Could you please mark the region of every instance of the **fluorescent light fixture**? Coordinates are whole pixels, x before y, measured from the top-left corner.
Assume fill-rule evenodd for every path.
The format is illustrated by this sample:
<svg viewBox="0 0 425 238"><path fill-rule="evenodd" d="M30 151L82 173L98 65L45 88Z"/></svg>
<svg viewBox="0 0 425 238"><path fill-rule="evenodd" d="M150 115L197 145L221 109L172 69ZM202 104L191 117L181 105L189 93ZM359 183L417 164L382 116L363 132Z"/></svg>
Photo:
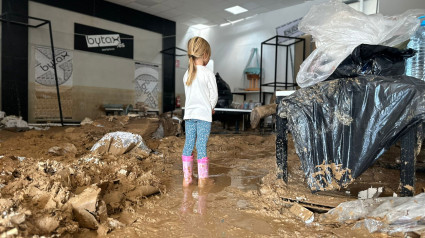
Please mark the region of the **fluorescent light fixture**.
<svg viewBox="0 0 425 238"><path fill-rule="evenodd" d="M210 27L210 26L202 24L195 24L197 25L192 25L191 27L199 30L204 29Z"/></svg>
<svg viewBox="0 0 425 238"><path fill-rule="evenodd" d="M228 22L221 24L220 23L220 27L223 27L229 25L233 25L235 23L240 22L246 19L242 18L242 19L234 20L236 21L231 21L227 20Z"/></svg>
<svg viewBox="0 0 425 238"><path fill-rule="evenodd" d="M255 14L255 15L244 18L239 19L234 21L231 21L227 20L228 22L220 24L219 26L222 27L227 26L232 24L232 25L238 22L242 22L241 21L250 19L257 16L259 14Z"/></svg>
<svg viewBox="0 0 425 238"><path fill-rule="evenodd" d="M224 10L227 11L235 15L245 12L249 11L248 10L242 7L238 6L233 6L235 7L231 7Z"/></svg>

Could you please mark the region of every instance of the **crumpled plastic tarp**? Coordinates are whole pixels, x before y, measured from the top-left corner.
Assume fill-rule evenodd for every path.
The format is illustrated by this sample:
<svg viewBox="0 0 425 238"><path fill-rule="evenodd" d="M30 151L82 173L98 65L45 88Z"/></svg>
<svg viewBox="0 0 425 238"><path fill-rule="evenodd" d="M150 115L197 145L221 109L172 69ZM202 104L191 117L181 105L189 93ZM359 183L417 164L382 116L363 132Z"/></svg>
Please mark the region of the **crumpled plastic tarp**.
<svg viewBox="0 0 425 238"><path fill-rule="evenodd" d="M400 44L409 39L419 26L420 22L417 18L425 13L425 10L410 10L400 15L388 17L380 14L371 15L367 15L354 9L338 0L329 0L331 1L312 6L310 10L302 20L299 25L299 29L305 33L312 35L317 48L308 57L302 64L296 80L299 86L306 87L325 80L330 76L341 62L352 52L354 48L361 44L366 44L392 46Z"/></svg>
<svg viewBox="0 0 425 238"><path fill-rule="evenodd" d="M288 117L288 128L294 139L296 151L300 159L309 186L312 191L333 190L346 186L373 164L380 156L406 132L425 118L425 82L409 76L394 76L390 77L371 75L352 78L345 78L322 82L309 87L300 89L290 96L284 98L278 105L278 116Z"/></svg>
<svg viewBox="0 0 425 238"><path fill-rule="evenodd" d="M354 227L359 228L365 227L371 232L384 232L392 234L398 232L408 232L421 230L425 229L425 192L412 197L390 197L351 201L342 203L324 215L324 219L335 219L339 222L342 223L349 220L357 221Z"/></svg>

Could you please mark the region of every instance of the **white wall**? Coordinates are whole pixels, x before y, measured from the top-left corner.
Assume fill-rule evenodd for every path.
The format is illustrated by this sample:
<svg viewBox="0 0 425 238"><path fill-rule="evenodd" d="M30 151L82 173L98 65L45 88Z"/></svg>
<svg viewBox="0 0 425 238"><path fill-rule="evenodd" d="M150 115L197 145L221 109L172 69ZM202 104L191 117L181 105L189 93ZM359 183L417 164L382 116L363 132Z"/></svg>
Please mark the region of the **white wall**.
<svg viewBox="0 0 425 238"><path fill-rule="evenodd" d="M276 35L276 27L280 26L303 16L307 13L311 5L326 1L324 0L311 1L305 2L298 5L258 15L252 18L230 25L222 27L217 26L202 30L196 30L177 24L177 46L186 49L187 40L194 36L200 36L209 41L212 48L212 58L214 61L214 72L219 72L223 79L228 83L232 90L246 87L243 71L248 61L252 48L258 48L259 52L262 42ZM265 82L270 82L274 79L271 74L274 72L274 47L270 46L264 49L263 67L266 74L264 78ZM187 66L187 58L180 56L181 65L180 69L176 70L176 94L180 95L184 94L183 84L181 79ZM278 74L283 76L284 61L279 60L278 66L279 68ZM279 50L283 53L278 57L281 59L285 56L284 48L280 46ZM257 95L253 100L259 100Z"/></svg>
<svg viewBox="0 0 425 238"><path fill-rule="evenodd" d="M29 16L38 17L51 20L53 29L54 47L73 50L74 54L73 61L73 105L75 113L74 120L80 120L87 116L96 116L99 114L90 114L95 110L99 110L99 106L106 103L117 104L134 104L134 87L135 61L161 65L162 59L160 51L162 50L162 36L161 34L109 21L30 1L29 4ZM134 60L126 58L88 52L84 51L74 50L74 23L78 23L134 36ZM31 100L34 96L35 69L34 48L37 45L50 46L49 32L46 25L41 28L33 29L29 29L29 94L30 100L29 111L31 120L34 106ZM160 95L160 101L160 105L163 97ZM162 108L161 104L158 108Z"/></svg>
<svg viewBox="0 0 425 238"><path fill-rule="evenodd" d="M425 9L425 0L380 0L379 3L379 13L383 14L384 15L398 15L410 9Z"/></svg>

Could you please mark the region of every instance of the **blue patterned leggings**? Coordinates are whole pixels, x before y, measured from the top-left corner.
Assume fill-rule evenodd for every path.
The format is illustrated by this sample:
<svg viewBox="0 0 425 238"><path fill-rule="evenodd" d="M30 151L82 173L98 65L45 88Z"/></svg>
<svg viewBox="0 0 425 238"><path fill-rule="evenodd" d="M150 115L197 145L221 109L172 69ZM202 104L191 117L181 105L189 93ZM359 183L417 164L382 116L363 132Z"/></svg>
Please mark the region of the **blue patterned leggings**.
<svg viewBox="0 0 425 238"><path fill-rule="evenodd" d="M195 145L196 140L197 158L199 159L207 157L207 144L209 136L211 129L211 122L193 119L188 119L190 120L185 120L185 130L186 136L185 143L183 151L183 156L191 156L193 150Z"/></svg>

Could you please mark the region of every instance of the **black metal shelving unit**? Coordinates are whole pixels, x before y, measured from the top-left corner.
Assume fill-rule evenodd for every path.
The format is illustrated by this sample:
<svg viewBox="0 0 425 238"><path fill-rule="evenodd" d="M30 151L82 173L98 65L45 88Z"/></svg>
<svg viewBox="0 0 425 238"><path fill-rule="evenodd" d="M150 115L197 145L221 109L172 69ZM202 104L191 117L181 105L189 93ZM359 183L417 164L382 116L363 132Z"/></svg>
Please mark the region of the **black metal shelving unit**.
<svg viewBox="0 0 425 238"><path fill-rule="evenodd" d="M260 64L260 84L259 101L264 105L265 98L265 94L266 94L271 92L263 92L262 87L273 87L273 93L276 91L277 87L283 87L286 89L290 88L294 88L298 85L294 82L288 82L288 76L289 52L290 47L302 43L303 45L303 60L305 60L305 52L306 46L305 39L301 38L284 36L280 35L276 35L266 40L261 43ZM274 77L274 82L267 83L263 83L263 50L264 46L275 46L275 56ZM285 82L277 82L277 72L278 66L277 64L279 47L286 47L286 53L285 78ZM286 39L288 41L280 42L282 38L282 40Z"/></svg>

